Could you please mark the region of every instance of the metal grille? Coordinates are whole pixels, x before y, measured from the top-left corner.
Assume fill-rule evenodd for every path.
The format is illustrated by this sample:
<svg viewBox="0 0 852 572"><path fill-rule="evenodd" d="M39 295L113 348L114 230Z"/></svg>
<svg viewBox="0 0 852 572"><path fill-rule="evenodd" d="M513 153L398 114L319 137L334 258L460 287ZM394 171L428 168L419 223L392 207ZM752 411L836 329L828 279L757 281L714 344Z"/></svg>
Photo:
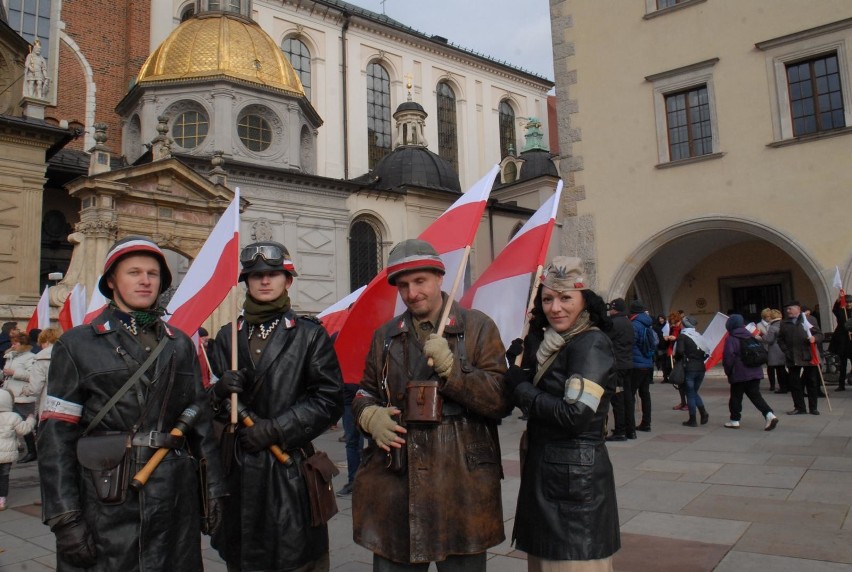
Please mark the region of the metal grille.
<svg viewBox="0 0 852 572"><path fill-rule="evenodd" d="M311 88L311 55L306 45L301 41L295 38L286 38L282 44L282 50L297 73L304 89L306 97L310 100Z"/></svg>
<svg viewBox="0 0 852 572"><path fill-rule="evenodd" d="M205 138L207 134L209 124L206 116L198 111L189 111L181 114L174 123L172 129L172 137L177 144L185 149L191 149L197 147Z"/></svg>
<svg viewBox="0 0 852 572"><path fill-rule="evenodd" d="M512 107L505 100L500 102L499 109L499 123L500 145L501 159L504 158L515 151L515 116Z"/></svg>
<svg viewBox="0 0 852 572"><path fill-rule="evenodd" d="M712 133L710 117L708 92L706 86L701 86L689 90L667 95L665 99L670 156L670 161L699 156L712 153Z"/></svg>
<svg viewBox="0 0 852 572"><path fill-rule="evenodd" d="M368 127L368 165L371 170L384 156L390 153L392 144L391 133L391 106L389 74L380 64L372 63L367 66L367 105Z"/></svg>
<svg viewBox="0 0 852 572"><path fill-rule="evenodd" d="M446 82L440 82L437 87L437 110L439 155L450 163L455 171L459 172L458 161L457 127L456 108L456 100L454 92Z"/></svg>
<svg viewBox="0 0 852 572"><path fill-rule="evenodd" d="M837 55L832 54L786 66L794 136L798 136L845 127L844 110Z"/></svg>
<svg viewBox="0 0 852 572"><path fill-rule="evenodd" d="M378 232L372 224L362 219L354 222L350 230L349 244L350 254L350 290L353 291L362 286L367 284L377 275L381 265L380 237Z"/></svg>

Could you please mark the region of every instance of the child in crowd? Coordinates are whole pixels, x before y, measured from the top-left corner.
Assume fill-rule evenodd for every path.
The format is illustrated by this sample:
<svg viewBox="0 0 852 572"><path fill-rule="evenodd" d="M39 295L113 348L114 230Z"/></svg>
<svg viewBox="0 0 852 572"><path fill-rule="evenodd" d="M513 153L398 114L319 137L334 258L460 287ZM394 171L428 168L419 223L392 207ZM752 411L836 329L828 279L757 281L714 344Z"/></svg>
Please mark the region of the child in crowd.
<svg viewBox="0 0 852 572"><path fill-rule="evenodd" d="M28 415L25 421L18 413L13 412L14 400L11 392L5 389L0 389L0 511L6 509L9 486L9 477L12 465L18 458L18 448L17 437L27 435L33 431L36 421L34 415Z"/></svg>

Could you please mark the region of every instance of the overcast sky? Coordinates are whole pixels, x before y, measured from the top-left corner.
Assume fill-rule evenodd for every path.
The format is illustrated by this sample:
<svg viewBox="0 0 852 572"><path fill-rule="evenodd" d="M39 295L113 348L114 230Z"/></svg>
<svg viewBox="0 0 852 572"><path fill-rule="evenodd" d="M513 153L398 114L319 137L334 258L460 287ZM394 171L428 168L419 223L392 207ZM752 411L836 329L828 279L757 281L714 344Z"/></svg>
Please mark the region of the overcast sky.
<svg viewBox="0 0 852 572"><path fill-rule="evenodd" d="M548 0L385 0L384 14L425 34L443 36L453 43L538 74L552 80L554 76ZM354 4L378 13L383 13L381 0L347 0Z"/></svg>

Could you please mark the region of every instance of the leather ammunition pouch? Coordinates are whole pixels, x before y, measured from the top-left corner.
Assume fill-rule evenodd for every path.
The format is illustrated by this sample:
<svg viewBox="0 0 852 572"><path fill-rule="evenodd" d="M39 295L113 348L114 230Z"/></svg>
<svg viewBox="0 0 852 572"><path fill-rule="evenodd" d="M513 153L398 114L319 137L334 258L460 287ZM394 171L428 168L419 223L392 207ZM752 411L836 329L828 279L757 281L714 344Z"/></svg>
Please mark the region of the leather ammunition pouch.
<svg viewBox="0 0 852 572"><path fill-rule="evenodd" d="M132 438L130 433L122 432L105 432L79 438L77 445L77 458L79 462L89 473L97 497L103 504L120 504L124 502L131 476L131 448Z"/></svg>
<svg viewBox="0 0 852 572"><path fill-rule="evenodd" d="M325 452L318 451L303 461L301 468L306 484L310 503L311 515L311 526L321 526L337 513L338 509L332 483L333 476L339 474L339 470Z"/></svg>
<svg viewBox="0 0 852 572"><path fill-rule="evenodd" d="M436 424L440 423L442 418L443 400L438 391L438 381L431 380L425 381L412 381L407 383L406 390L406 401L404 411L404 423L427 423Z"/></svg>

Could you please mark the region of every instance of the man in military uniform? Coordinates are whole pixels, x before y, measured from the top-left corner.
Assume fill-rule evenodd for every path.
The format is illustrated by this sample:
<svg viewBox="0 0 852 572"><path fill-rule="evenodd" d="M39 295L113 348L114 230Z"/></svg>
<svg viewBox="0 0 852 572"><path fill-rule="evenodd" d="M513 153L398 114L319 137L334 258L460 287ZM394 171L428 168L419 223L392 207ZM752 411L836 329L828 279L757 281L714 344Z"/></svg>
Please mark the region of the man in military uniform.
<svg viewBox="0 0 852 572"><path fill-rule="evenodd" d="M506 367L504 349L495 323L480 311L463 309L441 291L445 268L434 248L422 240L406 240L394 247L389 256L387 274L389 283L397 288L407 310L380 328L374 335L361 385L352 406L360 427L372 437L355 479L353 497L354 541L374 552L374 571L426 570L432 560L440 571L485 571L487 549L504 541L500 485L502 473L496 422L511 411L502 380ZM415 412L406 408L406 390L415 392L410 403L424 402L429 385L420 381L433 382L443 403L441 413L424 420L422 411L416 412L420 422L412 422ZM444 304L452 304L443 336L436 333Z"/></svg>

